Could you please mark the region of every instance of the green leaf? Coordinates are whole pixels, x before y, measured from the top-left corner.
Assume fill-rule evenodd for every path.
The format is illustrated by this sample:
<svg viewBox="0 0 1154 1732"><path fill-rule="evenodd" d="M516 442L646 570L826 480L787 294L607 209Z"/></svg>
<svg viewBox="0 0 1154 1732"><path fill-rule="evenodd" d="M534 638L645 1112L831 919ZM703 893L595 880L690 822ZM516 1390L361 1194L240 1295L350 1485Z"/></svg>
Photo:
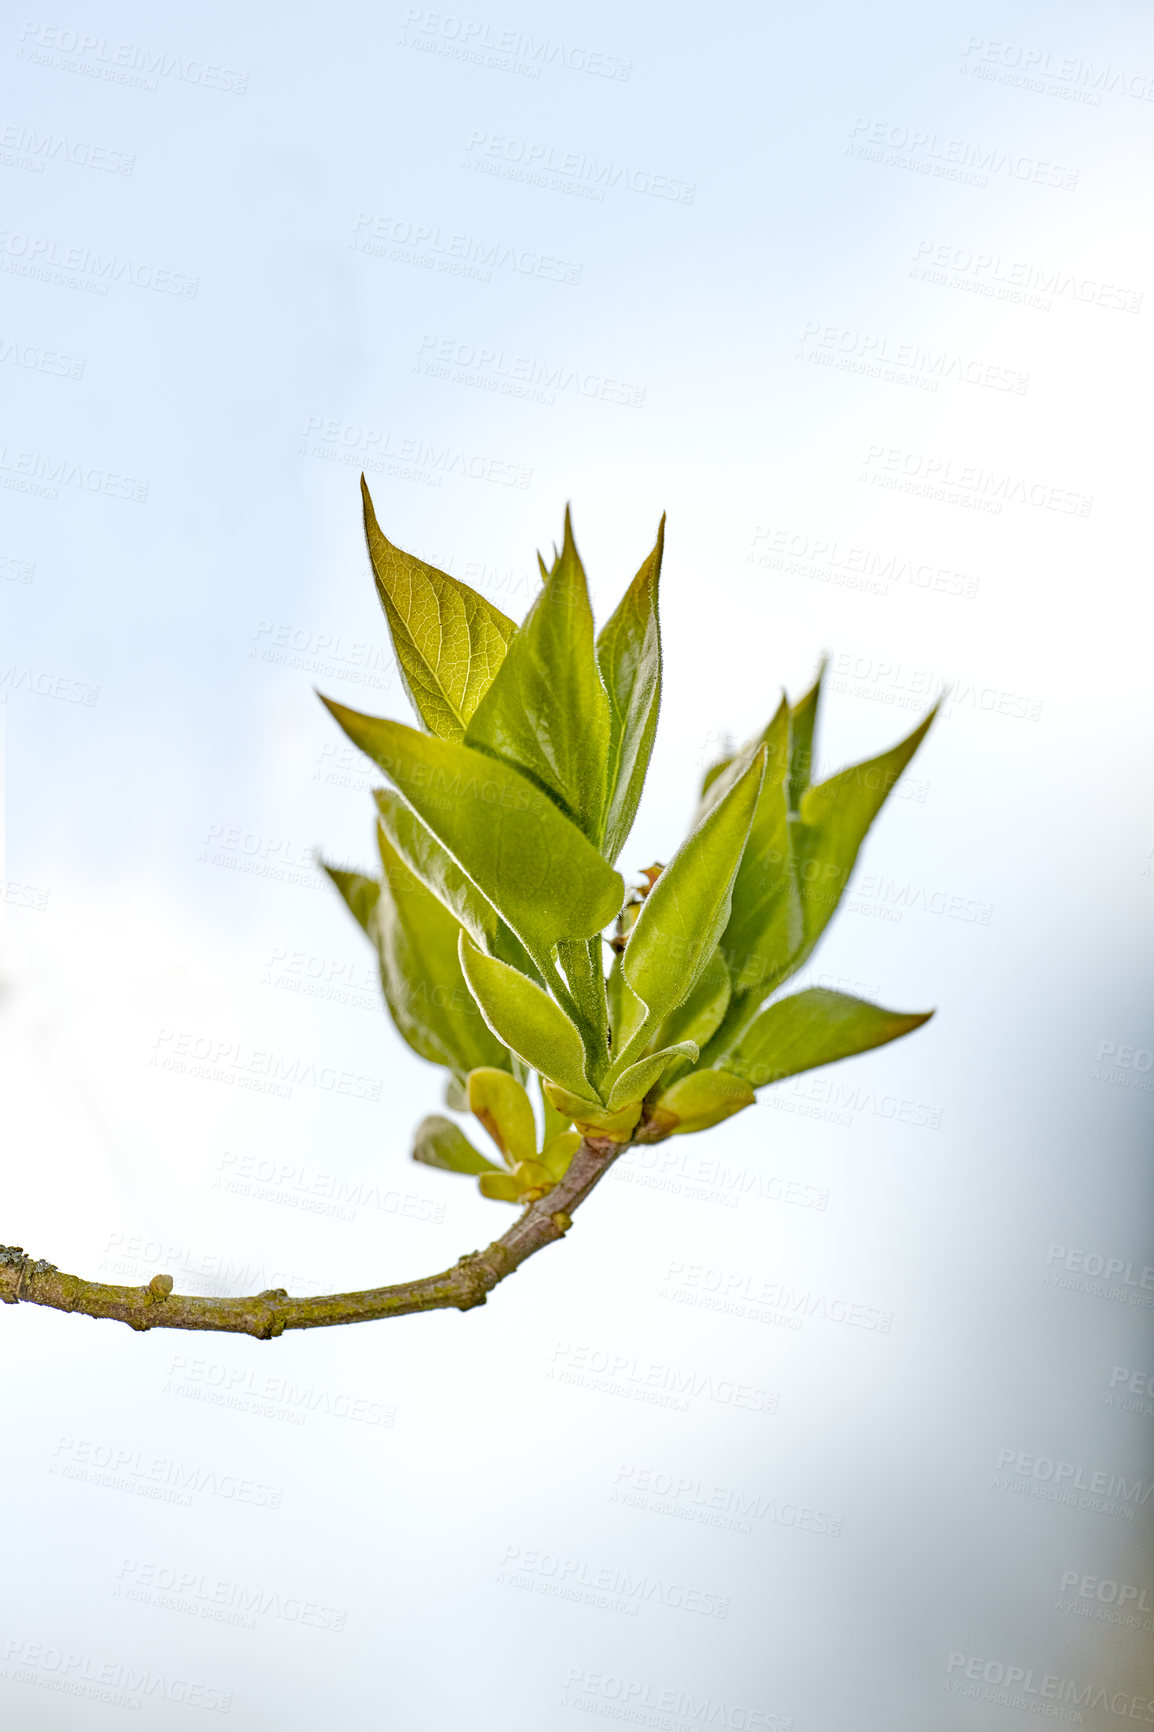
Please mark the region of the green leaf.
<svg viewBox="0 0 1154 1732"><path fill-rule="evenodd" d="M510 1166L534 1158L537 1151L536 1127L531 1103L521 1084L506 1071L485 1067L470 1072L466 1082L469 1108L483 1125Z"/></svg>
<svg viewBox="0 0 1154 1732"><path fill-rule="evenodd" d="M513 1174L495 1170L481 1175L478 1184L482 1195L489 1199L517 1203L521 1196L521 1186Z"/></svg>
<svg viewBox="0 0 1154 1732"><path fill-rule="evenodd" d="M691 1041L701 1048L711 1038L724 1017L731 995L731 985L729 971L719 948L713 954L688 998L669 1015L655 1038L659 1047L672 1046L684 1041Z"/></svg>
<svg viewBox="0 0 1154 1732"><path fill-rule="evenodd" d="M791 739L791 712L785 699L761 737L767 752L767 768L746 845L733 888L731 913L720 944L732 977L735 999L757 990L759 1004L776 982L802 941L802 908L793 859L786 785Z"/></svg>
<svg viewBox="0 0 1154 1732"><path fill-rule="evenodd" d="M464 1084L463 1078L455 1074L450 1074L445 1083L443 1094L444 1102L450 1109L463 1114L469 1110L467 1093Z"/></svg>
<svg viewBox="0 0 1154 1732"><path fill-rule="evenodd" d="M491 1034L466 984L458 958L458 923L407 869L386 842L381 843L385 873L373 922L386 1001L400 1034L418 1055L462 1075L484 1064L508 1070L511 1057Z"/></svg>
<svg viewBox="0 0 1154 1732"><path fill-rule="evenodd" d="M697 1061L699 1050L693 1041L686 1041L640 1059L619 1075L613 1085L606 1104L610 1111L617 1111L631 1102L642 1100L673 1061L687 1058L691 1064Z"/></svg>
<svg viewBox="0 0 1154 1732"><path fill-rule="evenodd" d="M747 1030L727 1062L728 1069L757 1087L872 1049L908 1033L925 1023L933 1013L894 1012L866 1001L825 989L813 988L778 1001L763 1010Z"/></svg>
<svg viewBox="0 0 1154 1732"><path fill-rule="evenodd" d="M419 818L513 930L543 973L548 972L552 950L561 939L593 937L616 916L624 897L624 882L553 802L516 771L463 744L429 736L400 723L368 717L325 698L326 705L351 739L383 769Z"/></svg>
<svg viewBox="0 0 1154 1732"><path fill-rule="evenodd" d="M403 682L419 718L432 733L451 740L461 740L468 723L500 667L517 629L514 623L469 586L392 545L380 531L366 483L362 475L365 531L379 597L385 612Z"/></svg>
<svg viewBox="0 0 1154 1732"><path fill-rule="evenodd" d="M358 872L340 869L321 861L322 868L337 887L352 914L366 934L372 937L372 922L380 895L381 887L379 881Z"/></svg>
<svg viewBox="0 0 1154 1732"><path fill-rule="evenodd" d="M642 1103L638 1099L612 1112L604 1106L572 1093L547 1080L544 1085L545 1091L558 1111L569 1117L579 1132L626 1143L640 1116Z"/></svg>
<svg viewBox="0 0 1154 1732"><path fill-rule="evenodd" d="M558 1110L545 1089L544 1081L538 1073L538 1084L542 1110L543 1126L542 1147L546 1148L555 1138L569 1131L572 1122L570 1116Z"/></svg>
<svg viewBox="0 0 1154 1732"><path fill-rule="evenodd" d="M414 1160L439 1169L473 1175L501 1170L479 1153L455 1124L439 1115L429 1115L417 1128L412 1156Z"/></svg>
<svg viewBox="0 0 1154 1732"><path fill-rule="evenodd" d="M573 539L567 509L562 553L509 648L502 665L468 723L465 743L518 770L549 794L595 846L600 842L605 799L606 763L610 730L609 703L595 663L593 621L585 575Z"/></svg>
<svg viewBox="0 0 1154 1732"><path fill-rule="evenodd" d="M733 761L733 753L721 758L707 768L703 777L699 793L699 800L703 801L716 781L720 777Z"/></svg>
<svg viewBox="0 0 1154 1732"><path fill-rule="evenodd" d="M487 1023L499 1040L543 1076L582 1096L593 1094L585 1073L582 1037L567 1016L541 988L513 968L481 952L462 931L459 950L464 977Z"/></svg>
<svg viewBox="0 0 1154 1732"><path fill-rule="evenodd" d="M823 657L814 683L810 690L789 709L789 773L787 793L790 811L797 811L803 794L810 784L816 749L816 730L824 676L827 664Z"/></svg>
<svg viewBox="0 0 1154 1732"><path fill-rule="evenodd" d="M755 1099L754 1091L746 1080L720 1070L698 1070L676 1082L657 1097L653 1120L670 1134L692 1133L711 1127L753 1103Z"/></svg>
<svg viewBox="0 0 1154 1732"><path fill-rule="evenodd" d="M760 750L735 784L693 831L658 878L643 905L623 953L622 968L624 982L645 1009L641 1021L625 1012L624 1045L615 1049L615 1067L618 1071L640 1054L647 1039L691 992L709 961L729 917L732 886L755 809L765 766L765 752Z"/></svg>
<svg viewBox="0 0 1154 1732"><path fill-rule="evenodd" d="M808 788L801 797L797 823L792 826L793 848L802 906L804 938L800 952L794 956L791 973L808 957L842 897L866 833L938 713L936 706L906 739L880 756L843 770L823 783Z"/></svg>
<svg viewBox="0 0 1154 1732"><path fill-rule="evenodd" d="M597 662L609 702L607 807L602 851L610 862L615 861L632 827L655 738L661 694L662 662L658 607L658 590L663 550L665 519L663 514L654 548L640 567L620 603L600 633L596 647Z"/></svg>
<svg viewBox="0 0 1154 1732"><path fill-rule="evenodd" d="M536 970L525 948L487 900L396 791L381 789L374 791L381 827L391 845L408 868L448 909L480 947L535 977Z"/></svg>
<svg viewBox="0 0 1154 1732"><path fill-rule="evenodd" d="M547 1140L541 1152L540 1160L554 1182L559 1181L565 1174L582 1139L581 1133L573 1130L566 1130Z"/></svg>

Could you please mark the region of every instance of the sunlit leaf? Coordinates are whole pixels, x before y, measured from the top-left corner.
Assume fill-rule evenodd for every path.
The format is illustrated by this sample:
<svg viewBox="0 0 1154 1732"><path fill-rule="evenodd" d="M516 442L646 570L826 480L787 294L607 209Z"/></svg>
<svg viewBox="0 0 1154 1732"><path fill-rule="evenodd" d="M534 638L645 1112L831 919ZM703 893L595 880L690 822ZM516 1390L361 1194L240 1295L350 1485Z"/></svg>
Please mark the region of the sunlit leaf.
<svg viewBox="0 0 1154 1732"><path fill-rule="evenodd" d="M727 1061L727 1068L757 1087L881 1046L922 1026L933 1013L899 1013L848 995L817 987L778 1001L761 1011Z"/></svg>
<svg viewBox="0 0 1154 1732"><path fill-rule="evenodd" d="M585 1075L585 1053L580 1034L562 1010L539 986L506 964L484 954L462 932L460 943L461 966L469 987L487 1023L499 1040L539 1073L579 1095L593 1093Z"/></svg>
<svg viewBox="0 0 1154 1732"><path fill-rule="evenodd" d="M502 1171L479 1153L455 1124L439 1115L430 1115L423 1120L417 1129L412 1154L414 1160L439 1169L472 1175Z"/></svg>
<svg viewBox="0 0 1154 1732"><path fill-rule="evenodd" d="M754 1103L754 1091L746 1079L718 1070L698 1070L681 1079L658 1095L655 1107L655 1120L672 1134L686 1134L709 1128Z"/></svg>
<svg viewBox="0 0 1154 1732"><path fill-rule="evenodd" d="M608 801L602 850L609 861L615 861L632 827L656 733L661 694L661 647L658 608L658 589L663 551L665 516L661 518L655 547L642 564L618 606L598 636L596 649L597 661L609 700Z"/></svg>
<svg viewBox="0 0 1154 1732"><path fill-rule="evenodd" d="M366 483L362 475L365 531L379 596L389 626L403 682L419 718L431 732L448 739L462 739L467 724L500 667L517 629L514 623L469 586L392 545L380 531Z"/></svg>
<svg viewBox="0 0 1154 1732"><path fill-rule="evenodd" d="M510 1166L534 1157L537 1149L536 1127L531 1103L520 1082L507 1072L492 1068L480 1068L469 1073L466 1084L469 1109L484 1127Z"/></svg>
<svg viewBox="0 0 1154 1732"><path fill-rule="evenodd" d="M610 1111L618 1110L632 1101L642 1100L662 1075L675 1060L684 1059L693 1064L698 1057L698 1047L693 1041L687 1041L642 1058L619 1075L613 1085L607 1103Z"/></svg>

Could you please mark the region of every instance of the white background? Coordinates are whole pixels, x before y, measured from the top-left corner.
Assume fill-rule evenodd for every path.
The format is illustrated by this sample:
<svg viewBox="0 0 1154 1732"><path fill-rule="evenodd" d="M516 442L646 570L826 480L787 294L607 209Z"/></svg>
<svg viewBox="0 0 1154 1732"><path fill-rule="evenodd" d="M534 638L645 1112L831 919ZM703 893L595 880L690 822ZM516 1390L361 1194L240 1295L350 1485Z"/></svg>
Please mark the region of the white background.
<svg viewBox="0 0 1154 1732"><path fill-rule="evenodd" d="M508 1224L467 1182L408 1161L411 1127L438 1104L439 1076L403 1048L380 1008L368 951L312 859L371 862L371 779L313 694L408 719L363 552L356 475L365 466L385 532L521 617L568 498L602 619L669 514L664 590L666 701L647 799L621 863L628 876L677 845L705 765L831 658L821 772L888 747L947 685L951 701L866 844L852 891L806 977L937 1016L915 1039L779 1087L729 1126L626 1159L560 1246L530 1263L483 1308L258 1342L127 1329L26 1307L3 1314L5 1542L0 1720L22 1732L189 1725L224 1711L247 1732L326 1725L566 1732L595 1724L893 1732L1018 1727L1032 1711L1097 1728L1154 1721L1154 1431L1149 1116L1151 1088L1148 528L1154 29L1139 6L517 7L455 15L398 7L156 9L85 2L70 13L11 14L3 33L2 640L7 827L0 965L5 1193L0 1237L86 1276L207 1292L343 1290L432 1272Z"/></svg>

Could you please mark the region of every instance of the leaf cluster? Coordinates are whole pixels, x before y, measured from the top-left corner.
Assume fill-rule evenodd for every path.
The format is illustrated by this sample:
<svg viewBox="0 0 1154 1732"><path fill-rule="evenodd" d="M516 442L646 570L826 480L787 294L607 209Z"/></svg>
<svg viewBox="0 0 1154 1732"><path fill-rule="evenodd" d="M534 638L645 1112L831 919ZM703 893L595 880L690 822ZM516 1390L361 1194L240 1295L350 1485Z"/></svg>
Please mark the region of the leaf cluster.
<svg viewBox="0 0 1154 1732"><path fill-rule="evenodd" d="M379 873L325 867L378 955L384 997L399 1032L417 1054L447 1071L446 1104L484 1127L499 1160L481 1154L452 1119L435 1114L418 1127L413 1155L426 1164L476 1176L485 1196L524 1204L542 1196L562 1177L583 1135L620 1143L702 1131L752 1104L759 1087L895 1040L928 1019L820 988L776 996L809 957L841 899L867 831L929 727L934 712L892 750L815 784L811 780L823 677L793 705L784 696L763 731L706 772L690 834L629 898L616 862L632 828L654 744L662 687L659 589L665 527L599 633L568 514L551 564L539 559L542 586L520 627L465 583L397 548L383 535L362 479L366 535L375 581L417 726L368 716L325 698L333 717L387 778L376 794Z"/></svg>

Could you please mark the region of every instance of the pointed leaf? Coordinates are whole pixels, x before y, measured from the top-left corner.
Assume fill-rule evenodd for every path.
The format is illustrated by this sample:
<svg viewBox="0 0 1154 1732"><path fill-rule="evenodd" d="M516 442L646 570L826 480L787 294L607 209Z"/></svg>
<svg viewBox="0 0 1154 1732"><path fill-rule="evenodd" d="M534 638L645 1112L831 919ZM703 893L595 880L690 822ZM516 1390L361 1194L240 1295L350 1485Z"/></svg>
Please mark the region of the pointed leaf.
<svg viewBox="0 0 1154 1732"><path fill-rule="evenodd" d="M627 1142L640 1117L642 1102L638 1100L612 1112L603 1106L571 1093L551 1082L546 1082L544 1088L557 1109L569 1117L579 1132L620 1142Z"/></svg>
<svg viewBox="0 0 1154 1732"><path fill-rule="evenodd" d="M379 881L358 872L345 870L331 866L322 861L322 868L337 887L350 911L366 934L372 937L372 921L380 895L381 887Z"/></svg>
<svg viewBox="0 0 1154 1732"><path fill-rule="evenodd" d="M518 1203L521 1197L521 1186L513 1174L496 1170L481 1174L478 1183L482 1195L489 1199Z"/></svg>
<svg viewBox="0 0 1154 1732"><path fill-rule="evenodd" d="M731 914L720 944L732 977L734 997L739 999L757 989L759 1003L769 994L802 940L802 909L792 853L786 783L791 739L789 707L784 700L762 736L767 750L767 769L745 849L733 887Z"/></svg>
<svg viewBox="0 0 1154 1732"><path fill-rule="evenodd" d="M537 1150L536 1127L531 1104L521 1084L507 1071L484 1067L469 1073L466 1084L469 1108L483 1125L510 1166L534 1158Z"/></svg>
<svg viewBox="0 0 1154 1732"><path fill-rule="evenodd" d="M472 1175L502 1171L477 1151L455 1124L441 1116L431 1115L423 1120L417 1129L412 1156L414 1160L439 1169Z"/></svg>
<svg viewBox="0 0 1154 1732"><path fill-rule="evenodd" d="M754 1091L744 1079L720 1070L698 1070L676 1082L657 1097L654 1120L671 1134L693 1133L711 1127L753 1103L755 1099Z"/></svg>
<svg viewBox="0 0 1154 1732"><path fill-rule="evenodd" d="M779 1001L764 1009L743 1035L736 1050L727 1061L727 1068L756 1087L869 1050L905 1035L925 1023L933 1013L899 1013L850 996L815 987Z"/></svg>
<svg viewBox="0 0 1154 1732"><path fill-rule="evenodd" d="M688 998L670 1014L655 1037L659 1047L671 1046L683 1041L694 1042L700 1049L710 1039L722 1021L731 996L731 983L728 969L720 950L715 951Z"/></svg>
<svg viewBox="0 0 1154 1732"><path fill-rule="evenodd" d="M878 757L843 770L823 783L808 788L801 797L798 820L791 829L804 924L804 940L800 951L794 958L790 973L805 960L831 917L845 889L867 831L928 730L936 714L936 706L905 740Z"/></svg>
<svg viewBox="0 0 1154 1732"><path fill-rule="evenodd" d="M721 758L707 768L703 777L699 793L699 799L703 801L717 780L733 761L733 753Z"/></svg>
<svg viewBox="0 0 1154 1732"><path fill-rule="evenodd" d="M609 1095L607 1106L610 1111L617 1111L631 1102L642 1100L674 1060L686 1059L691 1063L696 1062L700 1052L693 1041L686 1041L645 1057L627 1068L616 1080Z"/></svg>
<svg viewBox="0 0 1154 1732"><path fill-rule="evenodd" d="M516 771L460 743L434 738L395 722L368 717L325 698L326 705L352 740L385 771L413 810L521 940L542 973L547 969L551 952L561 939L593 937L615 917L625 897L623 881L552 801Z"/></svg>
<svg viewBox="0 0 1154 1732"><path fill-rule="evenodd" d="M546 1142L541 1152L541 1164L546 1168L554 1182L559 1181L564 1175L571 1163L572 1157L582 1140L581 1132L573 1130L567 1130L557 1134Z"/></svg>
<svg viewBox="0 0 1154 1732"><path fill-rule="evenodd" d="M609 733L607 803L603 851L609 862L615 861L632 827L655 738L660 703L662 662L658 606L658 590L663 550L665 518L663 514L654 548L641 566L617 608L597 638L596 657L609 702Z"/></svg>
<svg viewBox="0 0 1154 1732"><path fill-rule="evenodd" d="M386 1001L400 1034L418 1055L462 1075L484 1064L507 1069L511 1059L484 1022L462 974L458 957L458 923L407 869L386 843L381 844L385 871L373 923Z"/></svg>
<svg viewBox="0 0 1154 1732"><path fill-rule="evenodd" d="M592 843L600 842L605 796L606 762L610 732L609 703L595 661L593 620L585 575L574 543L567 510L563 551L510 646L502 665L468 723L465 743L520 771L553 798Z"/></svg>
<svg viewBox="0 0 1154 1732"><path fill-rule="evenodd" d="M460 942L461 965L469 987L487 1023L499 1040L545 1077L578 1094L593 1094L584 1069L584 1049L580 1033L543 989L511 967L482 953L462 932Z"/></svg>
<svg viewBox="0 0 1154 1732"><path fill-rule="evenodd" d="M672 1011L689 996L708 963L729 917L732 886L753 816L765 768L765 750L760 750L738 781L689 836L661 874L644 902L621 959L624 981L646 1010L639 1025L624 1028L625 1045L616 1051L616 1071L640 1055L646 1041Z"/></svg>
<svg viewBox="0 0 1154 1732"><path fill-rule="evenodd" d="M544 1081L538 1074L538 1084L542 1110L543 1125L542 1146L547 1148L549 1143L558 1136L569 1131L571 1124L571 1118L556 1107L545 1090Z"/></svg>
<svg viewBox="0 0 1154 1732"><path fill-rule="evenodd" d="M813 686L789 711L789 772L787 793L790 811L797 811L803 794L810 785L816 750L816 731L823 683L827 662L823 657Z"/></svg>
<svg viewBox="0 0 1154 1732"><path fill-rule="evenodd" d="M517 629L514 623L469 586L392 545L380 531L368 489L362 476L365 531L379 597L385 612L403 682L419 718L432 733L458 741L500 666Z"/></svg>

